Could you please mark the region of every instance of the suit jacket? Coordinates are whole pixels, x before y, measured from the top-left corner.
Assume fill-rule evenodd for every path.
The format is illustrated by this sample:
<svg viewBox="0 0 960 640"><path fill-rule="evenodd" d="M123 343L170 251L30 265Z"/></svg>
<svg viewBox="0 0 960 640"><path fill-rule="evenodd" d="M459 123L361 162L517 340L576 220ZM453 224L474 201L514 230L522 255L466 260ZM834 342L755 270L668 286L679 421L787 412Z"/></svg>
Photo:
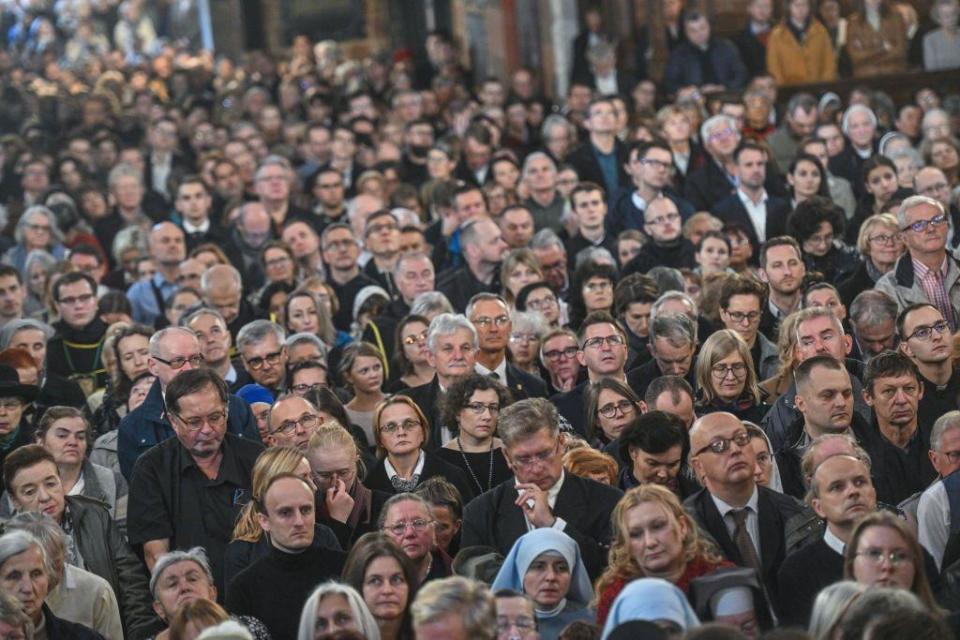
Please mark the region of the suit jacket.
<svg viewBox="0 0 960 640"><path fill-rule="evenodd" d="M689 172L684 185L684 198L692 204L696 211L708 211L719 202L735 192L735 186L718 163L712 158L708 157L704 165L700 168Z"/></svg>
<svg viewBox="0 0 960 640"><path fill-rule="evenodd" d="M682 43L671 52L664 77L667 92L673 94L683 87L692 85L697 86L712 82L722 85L729 91L742 90L748 81L748 72L735 46L728 40L721 38L714 38L710 41L707 52L703 53L695 46L688 42ZM713 79L705 78L700 61L702 54L709 58Z"/></svg>
<svg viewBox="0 0 960 640"><path fill-rule="evenodd" d="M779 607L781 622L784 626L807 627L816 596L821 589L843 578L843 555L839 554L826 544L822 538L794 552L785 559L778 573L778 581L780 592L790 596L782 598Z"/></svg>
<svg viewBox="0 0 960 640"><path fill-rule="evenodd" d="M786 524L789 519L802 511L803 507L797 500L758 485L758 506L760 549L761 564L763 569L761 578L773 602L778 602L778 592L777 575L786 555ZM728 530L708 490L704 489L684 501L684 507L700 528L713 538L724 557L740 566L747 566Z"/></svg>
<svg viewBox="0 0 960 640"><path fill-rule="evenodd" d="M618 489L570 474L566 473L553 510L554 515L567 523L563 531L577 542L585 565L592 580L598 577L607 563L607 553L612 533L610 514L623 494ZM514 479L510 479L471 501L464 510L461 548L477 545L493 547L506 556L520 536L528 532L528 527L522 511L514 503L518 496Z"/></svg>
<svg viewBox="0 0 960 640"><path fill-rule="evenodd" d="M450 302L456 313L463 313L471 297L480 292L498 293L500 289L499 279L495 277L489 285L478 280L470 270L468 266L464 266L458 269L445 272L437 278L436 290L444 294Z"/></svg>
<svg viewBox="0 0 960 640"><path fill-rule="evenodd" d="M574 432L585 439L588 438L584 413L585 402L584 395L589 384L589 380L585 380L567 392L562 392L551 397L550 402L555 405L562 419L566 420Z"/></svg>
<svg viewBox="0 0 960 640"><path fill-rule="evenodd" d="M441 412L439 406L440 392L438 377L434 376L433 380L429 383L400 391L399 394L410 397L417 405L430 422L430 429L429 440L422 445L426 451L438 449L444 444L441 440Z"/></svg>
<svg viewBox="0 0 960 640"><path fill-rule="evenodd" d="M525 399L538 397L543 398L547 398L547 391L546 384L539 378L531 374L521 370L509 362L506 365L507 385L515 401Z"/></svg>
<svg viewBox="0 0 960 640"><path fill-rule="evenodd" d="M581 182L591 181L604 187L610 201L616 190L611 189L605 183L604 174L596 157L592 143L589 141L575 148L566 158L566 162L576 170ZM625 188L631 185L630 179L624 168L628 160L627 146L617 139L614 148L614 155L616 156L618 183L618 187Z"/></svg>
<svg viewBox="0 0 960 640"><path fill-rule="evenodd" d="M716 204L711 210L713 214L725 223L734 223L743 227L749 236L751 243L756 249L762 244L750 217L737 192L734 192ZM766 211L765 238L769 239L786 233L786 219L791 210L789 201L768 194L768 199L766 203ZM754 251L754 260L756 260L758 251Z"/></svg>

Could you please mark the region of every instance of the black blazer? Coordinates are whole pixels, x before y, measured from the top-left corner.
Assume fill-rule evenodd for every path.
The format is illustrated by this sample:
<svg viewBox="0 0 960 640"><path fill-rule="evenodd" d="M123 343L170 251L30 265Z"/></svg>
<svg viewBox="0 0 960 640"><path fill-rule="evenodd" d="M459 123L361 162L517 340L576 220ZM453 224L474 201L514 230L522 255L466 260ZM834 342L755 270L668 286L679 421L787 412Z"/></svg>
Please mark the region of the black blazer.
<svg viewBox="0 0 960 640"><path fill-rule="evenodd" d="M465 478L462 470L444 461L436 455L425 452L424 466L417 486L430 478L440 476L452 483L459 491L464 505L476 495L473 488ZM369 472L364 480L365 486L375 492L382 492L392 496L398 493L389 480L385 468L385 459L380 459L377 463Z"/></svg>
<svg viewBox="0 0 960 640"><path fill-rule="evenodd" d="M423 448L428 451L438 449L442 446L440 434L441 428L441 414L438 402L440 395L439 381L436 374L431 382L420 386L402 390L397 393L411 398L417 405L430 423L430 431L429 440L423 444Z"/></svg>
<svg viewBox="0 0 960 640"><path fill-rule="evenodd" d="M521 370L509 362L506 365L507 385L515 401L530 398L547 398L547 390L546 385L543 380L531 374Z"/></svg>
<svg viewBox="0 0 960 640"><path fill-rule="evenodd" d="M758 250L761 243L749 215L738 194L735 192L715 204L711 209L711 213L725 223L734 223L744 228L749 236L751 244L755 247L753 261L758 260ZM786 219L791 210L789 201L768 194L768 199L766 205L766 239L786 234Z"/></svg>
<svg viewBox="0 0 960 640"><path fill-rule="evenodd" d="M761 578L773 602L779 602L778 593L777 575L786 555L786 524L789 519L803 510L802 504L793 498L758 485L758 507L760 542L760 553L763 572ZM704 489L684 501L684 507L688 514L696 521L697 525L713 539L726 559L740 566L747 566L727 529L726 525L707 489Z"/></svg>
<svg viewBox="0 0 960 640"><path fill-rule="evenodd" d="M847 278L838 283L837 288L841 301L848 309L858 294L863 291L874 288L875 284L869 274L864 260L860 260L859 264L852 274Z"/></svg>
<svg viewBox="0 0 960 640"><path fill-rule="evenodd" d="M592 581L599 577L607 563L607 553L612 534L611 512L623 494L618 489L567 473L553 509L554 515L566 521L564 532L578 543L585 564ZM461 548L478 545L493 547L506 556L519 536L529 532L522 510L514 504L518 496L514 479L509 479L470 502L464 509Z"/></svg>
<svg viewBox="0 0 960 640"><path fill-rule="evenodd" d="M482 292L491 293L498 293L500 289L499 278L495 277L489 285L478 280L466 265L465 266L437 275L436 290L444 294L450 302L456 313L464 313L469 300L475 295Z"/></svg>
<svg viewBox="0 0 960 640"><path fill-rule="evenodd" d="M584 395L589 384L589 380L585 380L569 391L560 393L550 397L550 401L557 409L561 417L567 421L575 433L585 439L588 437L586 430L586 423L584 413Z"/></svg>
<svg viewBox="0 0 960 640"><path fill-rule="evenodd" d="M821 537L815 542L803 547L789 555L783 563L778 573L778 582L781 593L790 595L783 598L779 605L780 623L786 626L806 627L817 595L821 589L842 579L844 557L828 546Z"/></svg>
<svg viewBox="0 0 960 640"><path fill-rule="evenodd" d="M612 199L616 191L609 189L605 183L604 174L594 152L592 144L589 140L575 148L565 160L569 164L576 170L581 182L589 181L604 187L607 192L608 200ZM617 140L614 147L614 153L616 157L618 184L619 188L631 187L630 177L626 174L625 166L628 161L626 145ZM620 86L621 92L625 93L624 88ZM633 87L628 87L625 91L629 91Z"/></svg>

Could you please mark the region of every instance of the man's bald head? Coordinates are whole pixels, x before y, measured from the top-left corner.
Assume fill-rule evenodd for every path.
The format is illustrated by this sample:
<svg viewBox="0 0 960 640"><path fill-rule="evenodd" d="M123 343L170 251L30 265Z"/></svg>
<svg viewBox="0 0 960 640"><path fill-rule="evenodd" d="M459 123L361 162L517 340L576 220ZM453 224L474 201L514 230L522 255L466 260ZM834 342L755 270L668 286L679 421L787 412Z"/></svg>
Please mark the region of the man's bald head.
<svg viewBox="0 0 960 640"><path fill-rule="evenodd" d="M203 273L201 285L204 292L221 291L225 289L236 290L242 289L242 278L237 269L230 265L214 265Z"/></svg>
<svg viewBox="0 0 960 640"><path fill-rule="evenodd" d="M733 428L742 427L742 421L733 414L726 412L714 412L697 419L690 428L689 435L692 451L698 451L709 444L715 434L729 428Z"/></svg>

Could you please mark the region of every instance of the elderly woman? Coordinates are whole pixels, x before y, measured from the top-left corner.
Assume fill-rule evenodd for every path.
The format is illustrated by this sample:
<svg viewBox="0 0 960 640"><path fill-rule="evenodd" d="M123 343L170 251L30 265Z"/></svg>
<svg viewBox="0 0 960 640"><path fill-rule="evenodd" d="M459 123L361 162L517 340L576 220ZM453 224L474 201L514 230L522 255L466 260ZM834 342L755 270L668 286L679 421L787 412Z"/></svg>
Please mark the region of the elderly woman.
<svg viewBox="0 0 960 640"><path fill-rule="evenodd" d="M368 640L381 640L377 622L361 596L353 587L331 581L318 586L304 604L300 619L297 640L317 640L339 631L347 632L351 631Z"/></svg>
<svg viewBox="0 0 960 640"><path fill-rule="evenodd" d="M592 595L591 585L576 542L563 532L552 528L540 528L523 535L515 542L492 584L492 590L509 589L526 594L533 600L540 638L544 640L555 640L567 625L578 620L586 621L593 619L593 614L587 607Z"/></svg>
<svg viewBox="0 0 960 640"><path fill-rule="evenodd" d="M414 636L411 627L410 606L416 597L418 582L415 567L397 544L387 536L377 533L370 533L363 536L352 549L346 561L342 575L344 580L361 594L377 623L382 640L412 640Z"/></svg>
<svg viewBox="0 0 960 640"><path fill-rule="evenodd" d="M609 556L609 565L596 583L598 625L606 622L612 606L626 586L639 578L661 578L675 585L682 594L688 593L690 582L695 578L712 573L721 567L733 566L721 557L711 542L702 537L697 528L683 509L677 496L666 487L654 484L645 484L629 490L616 506L611 517L614 531Z"/></svg>
<svg viewBox="0 0 960 640"><path fill-rule="evenodd" d="M759 423L770 407L763 401L749 348L737 332L727 329L716 331L705 341L697 357L695 371L698 391L697 416L722 410L732 413L741 419Z"/></svg>
<svg viewBox="0 0 960 640"><path fill-rule="evenodd" d="M23 313L26 317L43 311L47 308L45 303L47 291L47 283L57 266L59 260L47 251L40 248L29 252L24 261L24 267L22 272L26 283L27 295L23 305Z"/></svg>
<svg viewBox="0 0 960 640"><path fill-rule="evenodd" d="M588 386L584 395L587 433L591 446L601 449L617 439L626 426L630 424L640 413L640 399L628 385L613 378L601 378Z"/></svg>
<svg viewBox="0 0 960 640"><path fill-rule="evenodd" d="M923 38L923 50L924 68L928 71L934 71L960 68L960 30L958 30L958 17L960 17L960 3L956 0L935 0L930 9L930 14L933 21L938 24L939 28L928 32Z"/></svg>
<svg viewBox="0 0 960 640"><path fill-rule="evenodd" d="M431 477L442 476L451 481L460 492L465 503L475 495L475 491L466 480L461 468L450 465L434 452L427 452L423 447L429 440L429 423L416 403L408 396L394 395L382 402L375 411L373 424L379 462L369 471L364 483L368 488L394 494L413 491L420 484Z"/></svg>
<svg viewBox="0 0 960 640"><path fill-rule="evenodd" d="M41 205L35 205L28 208L22 215L17 223L14 233L16 244L3 255L2 262L14 266L22 273L26 272L26 262L28 254L32 251L39 250L48 251L56 260L61 260L65 257L66 249L63 244L63 235L58 227L56 217L50 209Z"/></svg>
<svg viewBox="0 0 960 640"><path fill-rule="evenodd" d="M529 311L539 313L551 328L559 327L566 314L566 303L559 300L553 289L545 282L541 281L528 284L518 292L515 302L515 310L525 312Z"/></svg>
<svg viewBox="0 0 960 640"><path fill-rule="evenodd" d="M845 279L839 282L837 288L842 302L849 308L854 299L860 292L873 288L880 277L892 270L897 260L903 253L905 246L896 216L888 212L871 216L864 221L858 234L856 247L861 259L856 269Z"/></svg>
<svg viewBox="0 0 960 640"><path fill-rule="evenodd" d="M91 628L56 617L46 603L54 577L52 573L52 563L40 541L27 531L18 530L4 534L0 539L0 592L19 601L24 613L29 617L34 629L43 629L44 637L50 640L103 640L103 636Z"/></svg>
<svg viewBox="0 0 960 640"><path fill-rule="evenodd" d="M486 376L474 373L460 379L449 388L441 401L443 423L450 426L457 435L436 452L438 457L459 470L459 475L469 483L474 495L480 495L513 476L503 453L503 442L496 437L498 416L501 410L510 404L511 398L509 392L498 382Z"/></svg>
<svg viewBox="0 0 960 640"><path fill-rule="evenodd" d="M546 321L540 315L527 312L514 311L512 315L512 332L509 339L508 347L513 365L520 369L539 378L543 376L538 359L542 338L546 334L547 328Z"/></svg>
<svg viewBox="0 0 960 640"><path fill-rule="evenodd" d="M513 306L517 295L522 288L531 283L543 280L544 274L536 255L529 249L513 249L504 255L501 265L501 278L503 285L503 297L509 305Z"/></svg>

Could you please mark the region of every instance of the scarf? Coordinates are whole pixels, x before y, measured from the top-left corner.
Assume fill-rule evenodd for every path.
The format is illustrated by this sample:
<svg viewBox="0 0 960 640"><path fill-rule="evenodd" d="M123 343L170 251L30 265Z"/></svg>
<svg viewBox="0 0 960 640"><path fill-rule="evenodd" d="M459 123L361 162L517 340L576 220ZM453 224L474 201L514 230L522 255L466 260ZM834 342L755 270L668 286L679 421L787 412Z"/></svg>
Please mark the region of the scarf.
<svg viewBox="0 0 960 640"><path fill-rule="evenodd" d="M406 493L414 491L419 482L420 474L414 473L412 477L409 480L403 479L398 475L391 477L390 480L393 487L398 493Z"/></svg>
<svg viewBox="0 0 960 640"><path fill-rule="evenodd" d="M875 284L884 274L877 268L868 256L865 260L865 264L868 276Z"/></svg>

